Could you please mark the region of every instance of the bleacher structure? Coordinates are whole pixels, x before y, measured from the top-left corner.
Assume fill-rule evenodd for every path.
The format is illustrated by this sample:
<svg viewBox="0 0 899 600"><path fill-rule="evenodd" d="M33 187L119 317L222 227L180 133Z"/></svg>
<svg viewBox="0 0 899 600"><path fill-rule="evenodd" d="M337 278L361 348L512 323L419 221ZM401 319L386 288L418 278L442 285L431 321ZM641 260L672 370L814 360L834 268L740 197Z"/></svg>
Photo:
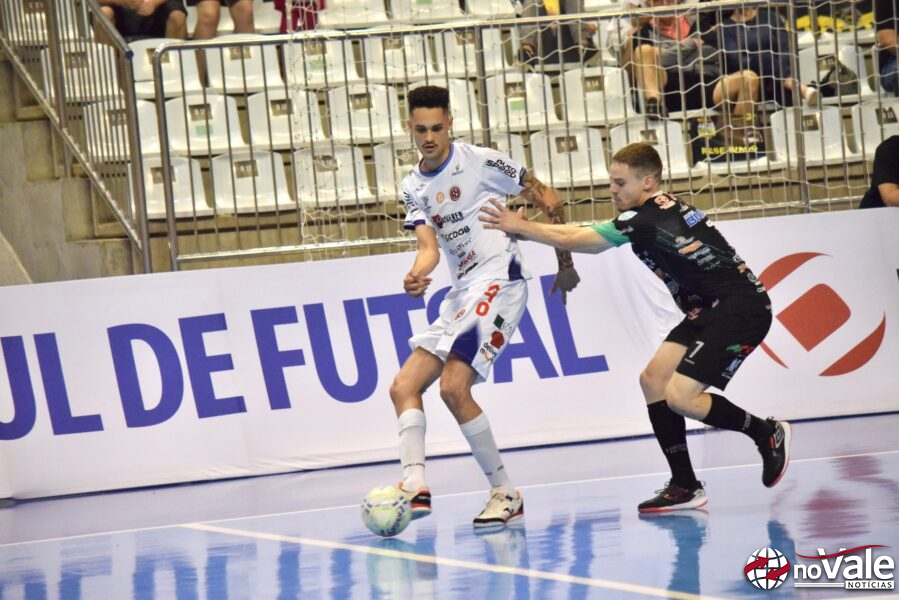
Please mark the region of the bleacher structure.
<svg viewBox="0 0 899 600"><path fill-rule="evenodd" d="M749 154L711 158L704 152L733 106L707 106L661 118L641 113L642 97L627 65L617 64L615 49L603 45L607 24L649 13L713 11L722 19L734 9L768 7L795 25L802 3L724 0L633 11L613 0L586 2L587 14L527 19L515 18L516 5L507 0L329 0L316 30L278 35L223 35L212 40L123 40L102 17L94 0L0 0L0 41L139 252L146 270L179 268L190 263L267 256L331 257L408 249L412 239L402 231L403 208L398 199L399 183L419 158L406 126L405 93L419 85L434 84L449 87L456 138L499 149L524 163L568 201L570 221L581 222L612 218L608 169L612 154L628 143L641 140L656 145L665 164L666 186L720 219L852 207L867 186L873 151L883 138L899 133L899 99L889 98L879 86L872 63L873 34L870 27L838 31L791 29L790 38L798 82L814 85L835 63L855 74L856 92L824 98L820 106L784 105L762 97L755 108L758 149ZM517 62L523 25L557 28L576 20L597 24L597 53L578 63L555 65ZM256 0L254 10L262 32L273 30L271 3Z"/></svg>

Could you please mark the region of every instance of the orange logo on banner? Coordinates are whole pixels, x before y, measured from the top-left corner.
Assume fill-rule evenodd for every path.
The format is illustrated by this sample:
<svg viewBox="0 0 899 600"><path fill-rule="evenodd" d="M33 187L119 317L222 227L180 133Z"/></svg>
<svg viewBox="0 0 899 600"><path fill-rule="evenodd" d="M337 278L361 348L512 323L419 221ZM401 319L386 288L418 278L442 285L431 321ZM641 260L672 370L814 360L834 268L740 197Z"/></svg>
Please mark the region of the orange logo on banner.
<svg viewBox="0 0 899 600"><path fill-rule="evenodd" d="M850 318L851 310L841 296L828 285L818 283L775 316L778 320L806 351L810 351L841 328ZM858 369L871 360L879 349L885 335L886 313L877 327L820 374L826 376L844 375ZM818 256L828 256L821 253L805 252L786 256L776 261L764 270L759 277L769 291L804 264ZM760 346L770 357L783 367L788 368L787 364L764 342Z"/></svg>

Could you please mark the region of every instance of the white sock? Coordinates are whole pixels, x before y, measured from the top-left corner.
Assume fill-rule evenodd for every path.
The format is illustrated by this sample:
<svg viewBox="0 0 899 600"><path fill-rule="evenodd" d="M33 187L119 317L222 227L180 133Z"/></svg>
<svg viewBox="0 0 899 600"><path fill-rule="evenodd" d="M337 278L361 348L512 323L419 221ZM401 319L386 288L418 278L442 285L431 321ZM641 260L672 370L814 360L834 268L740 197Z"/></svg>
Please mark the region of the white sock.
<svg viewBox="0 0 899 600"><path fill-rule="evenodd" d="M492 433L486 414L482 412L478 417L466 423L459 425L470 446L473 454L488 480L492 488L501 488L507 493L514 494L514 488L509 477L504 468L501 457Z"/></svg>
<svg viewBox="0 0 899 600"><path fill-rule="evenodd" d="M404 475L403 488L408 491L415 491L424 486L425 452L425 443L426 421L424 411L417 409L407 409L401 413L398 419L399 433L399 453Z"/></svg>

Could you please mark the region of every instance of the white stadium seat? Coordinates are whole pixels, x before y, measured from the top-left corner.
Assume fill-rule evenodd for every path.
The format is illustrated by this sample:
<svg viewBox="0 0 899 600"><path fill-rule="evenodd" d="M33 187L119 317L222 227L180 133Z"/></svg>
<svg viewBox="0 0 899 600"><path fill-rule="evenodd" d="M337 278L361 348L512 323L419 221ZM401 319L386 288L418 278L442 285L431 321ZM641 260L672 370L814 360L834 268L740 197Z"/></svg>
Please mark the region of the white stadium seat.
<svg viewBox="0 0 899 600"><path fill-rule="evenodd" d="M555 188L582 187L609 183L609 178L606 166L601 134L597 129L587 128L572 128L568 130L541 131L532 135L530 140L534 174L541 181Z"/></svg>
<svg viewBox="0 0 899 600"><path fill-rule="evenodd" d="M595 125L621 122L635 113L629 104L632 93L628 78L622 69L614 67L591 67L566 70L561 79L562 96L569 123L573 125Z"/></svg>
<svg viewBox="0 0 899 600"><path fill-rule="evenodd" d="M288 85L314 89L334 87L362 81L357 71L352 45L349 40L332 40L298 41L293 44L282 46L288 79Z"/></svg>
<svg viewBox="0 0 899 600"><path fill-rule="evenodd" d="M828 106L818 110L806 108L802 109L801 128L806 164L810 166L818 166L826 164L837 164L859 160L861 156L849 150L845 142L841 116L839 108ZM796 140L797 133L800 129L795 121L795 111L791 109L784 109L771 114L772 132L776 153L779 160L786 160L792 165L798 164L799 156Z"/></svg>
<svg viewBox="0 0 899 600"><path fill-rule="evenodd" d="M161 54L161 66L163 78L163 92L166 98L182 95L202 92L202 87L199 77L195 50L183 51L172 50ZM128 45L134 54L132 61L135 83L135 93L138 98L155 99L155 84L152 60L155 49L160 45L167 42L178 42L182 40L162 38L151 38L132 42Z"/></svg>
<svg viewBox="0 0 899 600"><path fill-rule="evenodd" d="M214 212L207 204L201 169L199 161L182 157L171 157L171 166L173 197L176 218L184 218L209 216ZM144 159L142 164L148 219L165 219L167 214L165 200L163 173L160 158Z"/></svg>
<svg viewBox="0 0 899 600"><path fill-rule="evenodd" d="M516 132L541 130L562 125L555 112L550 77L532 73L507 72L503 74L487 78L486 83L490 121L489 126L493 128L506 129Z"/></svg>
<svg viewBox="0 0 899 600"><path fill-rule="evenodd" d="M378 145L373 148L373 161L375 166L376 188L382 200L399 198L401 194L401 184L404 177L409 174L418 162L420 155L414 143L408 139Z"/></svg>
<svg viewBox="0 0 899 600"><path fill-rule="evenodd" d="M476 78L478 74L477 65L478 57L475 38L477 32L473 30L446 31L434 39L437 71L449 77L459 77ZM488 75L499 73L508 67L503 48L503 44L500 29L481 29L482 41L481 46L485 72Z"/></svg>
<svg viewBox="0 0 899 600"><path fill-rule="evenodd" d="M424 36L418 35L389 35L368 37L363 40L363 61L365 73L370 81L379 82L404 82L424 77L428 73L433 73L429 58L430 54L428 42Z"/></svg>
<svg viewBox="0 0 899 600"><path fill-rule="evenodd" d="M318 12L318 23L321 28L347 29L352 28L365 28L388 24L390 20L386 12L383 0L328 0L326 6Z"/></svg>
<svg viewBox="0 0 899 600"><path fill-rule="evenodd" d="M209 49L205 51L210 91L229 94L250 93L284 86L275 45L242 45ZM231 39L255 39L264 40L266 36L233 35L235 36L218 36L217 41L226 42Z"/></svg>
<svg viewBox="0 0 899 600"><path fill-rule="evenodd" d="M283 159L280 154L254 150L253 152L242 151L215 157L212 161L212 177L215 207L218 213L247 213L266 212L278 210L296 210L296 203L291 199L288 189Z"/></svg>
<svg viewBox="0 0 899 600"><path fill-rule="evenodd" d="M400 117L398 96L395 88L389 86L374 84L369 85L358 84L334 89L328 92L328 106L332 137L335 141L353 143L367 143L389 141L407 136Z"/></svg>
<svg viewBox="0 0 899 600"><path fill-rule="evenodd" d="M851 110L853 127L855 138L855 147L858 153L863 153L869 159L873 159L876 148L884 139L899 134L899 99L885 99L880 102L873 101L853 106Z"/></svg>
<svg viewBox="0 0 899 600"><path fill-rule="evenodd" d="M876 93L869 83L863 54L856 46L841 46L835 54L833 46L824 46L820 45L816 48L810 47L799 51L799 80L805 84L821 84L831 70L835 67L836 61L853 73L858 86L858 93L839 96L824 97L820 100L824 104L852 104L876 97Z"/></svg>
<svg viewBox="0 0 899 600"><path fill-rule="evenodd" d="M178 155L208 156L226 153L230 150L243 149L246 144L241 134L236 101L231 97L213 94L196 94L172 99L165 102L165 110L170 149L170 153Z"/></svg>
<svg viewBox="0 0 899 600"><path fill-rule="evenodd" d="M516 16L515 5L509 0L467 0L465 12L471 17L479 20L495 18L512 18Z"/></svg>
<svg viewBox="0 0 899 600"><path fill-rule="evenodd" d="M323 129L318 101L314 91L300 91L289 95L285 89L277 89L266 92L260 92L248 97L247 104L248 130L251 144L255 147L266 149L285 149L291 147L291 134L296 147L313 141L320 142L326 139ZM296 119L291 117L296 110Z"/></svg>
<svg viewBox="0 0 899 600"><path fill-rule="evenodd" d="M662 159L664 177L672 179L688 178L692 171L687 159L682 127L679 122L665 119L661 120L653 120L640 117L631 117L626 123L613 127L610 132L610 143L612 156L625 145L636 142L645 142L655 146Z"/></svg>
<svg viewBox="0 0 899 600"><path fill-rule="evenodd" d="M351 207L360 203L367 204L375 200L369 187L361 148L334 144L322 144L299 150L294 153L294 172L300 203L306 208L322 208L338 206Z"/></svg>
<svg viewBox="0 0 899 600"><path fill-rule="evenodd" d="M127 122L127 111L123 102L103 101L88 105L84 109L84 122L88 153L93 160L104 162L126 161L131 159ZM136 103L136 111L139 127L141 156L147 157L159 155L160 147L158 124L155 104L139 99Z"/></svg>
<svg viewBox="0 0 899 600"><path fill-rule="evenodd" d="M467 17L459 5L458 0L389 0L391 9L392 20L404 23L422 24L433 23L441 23Z"/></svg>

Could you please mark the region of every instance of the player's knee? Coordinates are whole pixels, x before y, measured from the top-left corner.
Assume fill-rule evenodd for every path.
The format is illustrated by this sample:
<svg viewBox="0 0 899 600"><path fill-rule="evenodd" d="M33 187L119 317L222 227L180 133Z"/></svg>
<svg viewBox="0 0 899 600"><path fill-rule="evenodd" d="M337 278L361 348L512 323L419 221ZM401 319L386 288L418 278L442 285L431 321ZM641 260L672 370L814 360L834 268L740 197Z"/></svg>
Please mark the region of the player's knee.
<svg viewBox="0 0 899 600"><path fill-rule="evenodd" d="M180 11L175 10L171 12L168 16L167 20L167 24L169 27L180 28L186 26L186 14Z"/></svg>
<svg viewBox="0 0 899 600"><path fill-rule="evenodd" d="M441 379L440 384L440 395L445 404L452 410L459 407L464 403L467 393L463 386L451 380Z"/></svg>
<svg viewBox="0 0 899 600"><path fill-rule="evenodd" d="M389 388L389 394L392 401L395 404L401 403L406 398L415 393L414 387L408 379L401 374L398 374L394 379Z"/></svg>
<svg viewBox="0 0 899 600"><path fill-rule="evenodd" d="M641 388L646 396L657 398L663 394L667 382L663 377L661 373L650 367L648 367L640 373L639 380Z"/></svg>
<svg viewBox="0 0 899 600"><path fill-rule="evenodd" d="M664 387L664 397L669 407L676 413L686 416L690 416L690 408L695 398L695 393L690 390L686 390L676 385L671 381Z"/></svg>
<svg viewBox="0 0 899 600"><path fill-rule="evenodd" d="M639 58L641 63L650 63L655 61L658 51L654 46L650 45L641 45L636 48L635 56Z"/></svg>

